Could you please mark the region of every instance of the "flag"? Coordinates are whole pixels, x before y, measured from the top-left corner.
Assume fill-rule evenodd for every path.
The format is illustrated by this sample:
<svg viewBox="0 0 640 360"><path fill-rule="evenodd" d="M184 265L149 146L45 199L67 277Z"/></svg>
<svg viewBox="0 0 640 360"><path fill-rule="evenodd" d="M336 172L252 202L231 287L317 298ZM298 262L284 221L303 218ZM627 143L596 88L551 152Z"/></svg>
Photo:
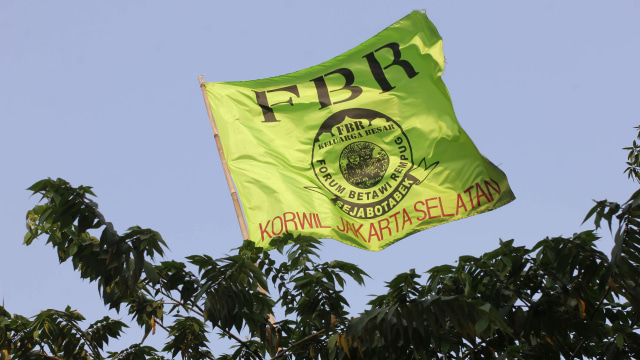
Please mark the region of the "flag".
<svg viewBox="0 0 640 360"><path fill-rule="evenodd" d="M267 246L270 239L286 232L335 239L359 248L378 251L409 235L428 228L495 209L515 199L504 173L481 155L456 119L449 94L441 78L444 67L442 40L436 28L422 12L414 11L360 45L322 64L282 76L250 81L204 83L206 92L219 132L225 156L243 208L250 239L261 246Z"/></svg>

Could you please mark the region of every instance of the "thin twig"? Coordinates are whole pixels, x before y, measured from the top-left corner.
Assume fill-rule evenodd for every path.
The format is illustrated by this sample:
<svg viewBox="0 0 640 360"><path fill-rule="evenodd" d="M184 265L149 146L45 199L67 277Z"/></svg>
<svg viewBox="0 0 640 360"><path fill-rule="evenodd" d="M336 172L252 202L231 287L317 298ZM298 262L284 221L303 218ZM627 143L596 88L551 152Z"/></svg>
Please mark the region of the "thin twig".
<svg viewBox="0 0 640 360"><path fill-rule="evenodd" d="M164 291L161 287L159 290L160 293L176 303L181 306L188 311L192 311L198 315L204 318L204 312L197 304L193 306L189 306L186 304L178 300L173 297L168 293ZM233 339L239 343L248 350L255 355L258 356L259 354L253 350L242 340L234 334L223 328L222 328L220 324L215 324L214 326L218 327L223 333Z"/></svg>
<svg viewBox="0 0 640 360"><path fill-rule="evenodd" d="M274 357L269 360L274 360L279 358L285 355L289 350L303 342L307 340L316 336L320 335L325 332L325 329L323 329L302 339L298 341L282 351Z"/></svg>
<svg viewBox="0 0 640 360"><path fill-rule="evenodd" d="M588 321L592 321L597 311L603 303L606 298L609 294L611 290L610 285L607 284L603 295L600 300L591 314ZM573 352L568 360L571 360L575 358L582 345L585 343L586 339L587 338L583 338Z"/></svg>

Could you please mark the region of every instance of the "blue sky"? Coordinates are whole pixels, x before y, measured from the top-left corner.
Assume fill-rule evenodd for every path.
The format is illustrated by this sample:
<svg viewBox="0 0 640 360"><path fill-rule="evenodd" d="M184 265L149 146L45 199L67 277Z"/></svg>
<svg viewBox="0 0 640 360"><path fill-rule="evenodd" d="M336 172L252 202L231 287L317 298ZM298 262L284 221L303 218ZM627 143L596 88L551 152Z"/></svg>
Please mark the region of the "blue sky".
<svg viewBox="0 0 640 360"><path fill-rule="evenodd" d="M590 227L580 225L594 198L624 202L637 187L624 176L626 154L621 148L630 145L640 124L640 47L640 2L620 0L607 3L592 1L536 1L532 2L338 1L308 2L284 1L187 2L149 1L82 2L0 1L0 294L8 311L30 316L45 308L73 307L93 321L106 314L95 285L81 281L68 264L59 265L54 251L40 242L28 247L22 245L25 213L37 202L25 189L40 178L61 177L76 185L93 185L101 211L121 232L134 224L159 230L169 245L168 259L183 260L186 255L205 253L219 258L242 241L197 80L202 73L207 81L247 80L280 75L321 63L364 41L413 10L424 9L443 37L446 65L443 77L451 95L458 120L482 153L506 173L517 200L498 210L420 232L380 252L366 252L332 240L324 241L322 260L340 259L356 263L372 276L365 288L352 286L347 293L355 313L363 310L369 294L379 294L393 275L414 268L420 273L434 266L455 261L460 255L479 255L496 247L500 239L515 239L516 244L530 246L547 236L569 235ZM601 249L608 254L612 243L609 234L603 230ZM132 329L123 342L139 341L142 336ZM159 344L165 335L158 333L149 343Z"/></svg>

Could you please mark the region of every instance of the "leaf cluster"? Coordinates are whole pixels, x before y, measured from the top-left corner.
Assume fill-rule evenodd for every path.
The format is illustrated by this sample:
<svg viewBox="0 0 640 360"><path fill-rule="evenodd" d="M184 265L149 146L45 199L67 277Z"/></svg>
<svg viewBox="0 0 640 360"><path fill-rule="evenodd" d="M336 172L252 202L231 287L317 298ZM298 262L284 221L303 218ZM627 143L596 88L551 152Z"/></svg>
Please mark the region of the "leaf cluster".
<svg viewBox="0 0 640 360"><path fill-rule="evenodd" d="M0 306L0 348L3 360L11 354L17 359L41 359L46 358L45 354L55 354L64 359L101 359L104 346L109 344L109 340L120 336L127 325L121 321L106 317L94 322L84 329L79 324L85 320L82 315L68 307L63 311L51 309L42 311L31 319L18 315L11 315L4 307Z"/></svg>
<svg viewBox="0 0 640 360"><path fill-rule="evenodd" d="M420 276L413 271L399 275L387 284L389 292L370 301L371 309L350 323L341 347L351 353L351 358L374 359L406 358L406 353L417 359L445 358L449 359L504 358L538 359L615 358L624 359L640 355L640 337L638 333L637 309L631 300L638 288L622 288L616 284L627 279L628 272L613 271L607 257L595 248L594 243L597 239L593 231L586 231L567 238L546 238L530 249L513 246L513 240L501 242L498 249L478 257L466 256L460 257L457 266L445 265L429 269L427 282L419 282Z"/></svg>
<svg viewBox="0 0 640 360"><path fill-rule="evenodd" d="M326 334L345 324L348 304L341 292L349 278L362 285L366 274L355 265L340 261L325 263L319 262L317 239L286 234L273 240L271 244L287 260L279 263L271 257L271 253L246 240L236 253L216 260L208 255L187 256L186 261L155 261L164 255L167 244L157 232L135 226L120 235L98 210L98 206L90 197L96 196L90 187L73 187L63 179L44 179L28 189L41 196L41 202L27 213L27 231L24 242L29 245L41 237L56 250L60 262L71 262L82 278L96 282L105 305L119 312L124 307L135 322L145 330L145 337L138 343L118 352L109 352L105 357L115 359L162 358L163 354L184 359L232 358L236 359L301 358L302 354L314 354L311 358L326 351ZM102 358L101 347L90 353L71 356L51 344L51 339L36 335L26 348L46 356L75 359ZM234 353L214 356L210 349L213 332L236 343ZM163 328L170 338L161 350L142 345L147 337L155 334L157 328ZM5 343L6 352L22 355L19 339L11 336ZM267 294L271 285L279 295L275 301ZM277 309L286 316L276 322L272 316Z"/></svg>
<svg viewBox="0 0 640 360"><path fill-rule="evenodd" d="M515 245L513 240L500 241L499 247L478 257L461 255L456 264L436 266L422 274L413 269L397 275L387 283L387 293L372 297L366 310L351 316L343 288L351 283L363 286L367 274L354 264L342 261L322 262L319 255L320 240L286 233L272 240L268 251L247 240L233 254L216 259L206 254L189 256L184 262L163 259L167 245L158 232L134 226L120 235L98 210L91 187L73 187L63 179L45 179L28 188L42 200L27 215L26 245L42 238L55 249L60 262L70 262L81 278L95 282L106 307L120 311L124 308L132 321L146 332L142 339L119 351L104 351L110 340L120 337L127 323L106 317L84 327L85 319L69 307L62 311L49 309L29 318L11 313L0 306L0 359L208 359L471 359L486 358L509 359L640 359L640 189L622 204L605 200L597 201L584 220L592 219L595 228L566 237L545 238L531 248ZM603 220L616 239L610 258L595 247ZM627 174L640 183L640 150L635 141L629 149ZM145 340L160 330L168 337L162 350L144 344ZM213 354L216 335L234 344L229 353Z"/></svg>

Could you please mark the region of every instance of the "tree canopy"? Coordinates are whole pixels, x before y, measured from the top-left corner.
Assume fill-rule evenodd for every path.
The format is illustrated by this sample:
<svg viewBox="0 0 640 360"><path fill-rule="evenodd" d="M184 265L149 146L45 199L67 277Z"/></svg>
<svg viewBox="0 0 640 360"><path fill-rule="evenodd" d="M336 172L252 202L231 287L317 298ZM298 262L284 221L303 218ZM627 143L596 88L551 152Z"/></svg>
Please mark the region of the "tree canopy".
<svg viewBox="0 0 640 360"><path fill-rule="evenodd" d="M593 228L567 237L544 238L532 247L518 246L514 240L500 241L499 247L478 257L462 255L455 265L436 266L423 273L412 268L388 281L386 294L375 296L359 314L351 314L343 290L350 280L363 286L368 275L354 264L341 261L320 262L318 239L285 234L272 240L273 251L266 251L247 240L230 255L217 259L205 254L186 257L185 262L163 259L167 245L158 232L134 226L120 235L99 211L91 186L72 187L65 179L43 179L28 188L42 200L27 213L27 232L23 242L28 245L39 239L54 247L60 262L70 262L81 277L96 284L106 307L129 314L130 324L107 316L86 326L82 315L71 308L45 310L32 317L14 314L0 306L0 352L2 359L349 359L619 359L640 358L640 189L624 203L597 201L584 220L593 222ZM163 349L156 349L140 341L120 351L104 350L109 341L120 337L127 326L140 326L149 335L161 329L169 335ZM629 151L626 174L634 181L640 182L640 147L635 140ZM615 241L610 257L596 248L597 231L602 229L613 232ZM214 354L215 334L234 341L235 345L227 354ZM277 311L285 314L274 321L271 315ZM284 254L284 261L276 260L275 253Z"/></svg>

